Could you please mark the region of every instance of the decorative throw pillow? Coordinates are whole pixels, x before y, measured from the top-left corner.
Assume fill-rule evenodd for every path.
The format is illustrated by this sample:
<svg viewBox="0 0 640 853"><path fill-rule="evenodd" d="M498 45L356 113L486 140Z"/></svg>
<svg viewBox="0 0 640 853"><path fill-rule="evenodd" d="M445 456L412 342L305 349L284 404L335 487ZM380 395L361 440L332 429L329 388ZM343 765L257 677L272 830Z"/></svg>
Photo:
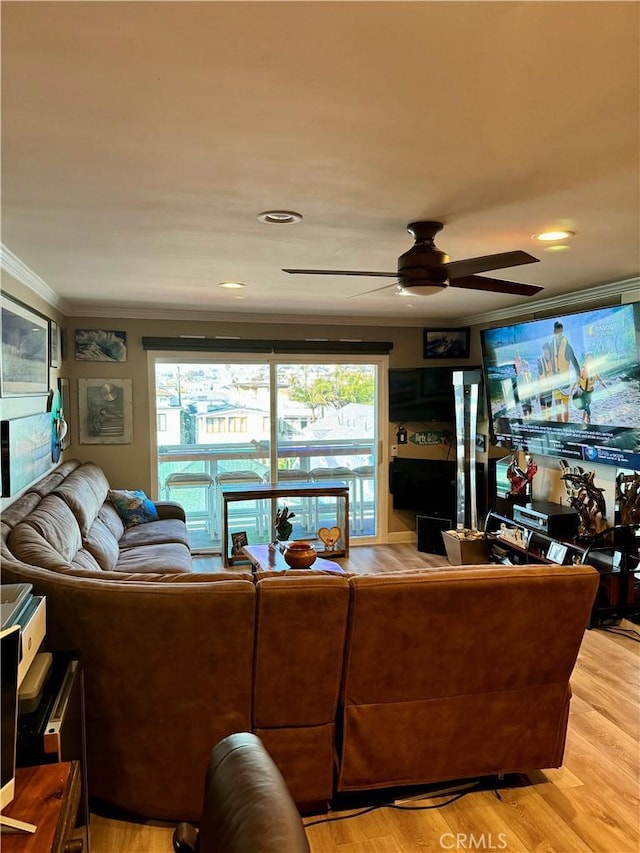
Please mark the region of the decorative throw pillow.
<svg viewBox="0 0 640 853"><path fill-rule="evenodd" d="M159 516L155 505L147 496L143 490L109 490L109 498L123 521L126 527L131 527L140 524L158 520Z"/></svg>

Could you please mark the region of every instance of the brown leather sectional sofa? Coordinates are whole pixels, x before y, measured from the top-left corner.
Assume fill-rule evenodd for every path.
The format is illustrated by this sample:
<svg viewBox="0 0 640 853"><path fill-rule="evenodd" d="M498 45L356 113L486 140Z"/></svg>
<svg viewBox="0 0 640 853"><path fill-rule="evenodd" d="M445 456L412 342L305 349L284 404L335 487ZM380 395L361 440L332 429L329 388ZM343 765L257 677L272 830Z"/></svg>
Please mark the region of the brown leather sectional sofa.
<svg viewBox="0 0 640 853"><path fill-rule="evenodd" d="M206 574L177 570L153 549L180 533L176 509L160 509L161 519L138 533L138 562L149 547L145 569L132 571L119 560L128 543L120 538L115 564L101 568L92 523L106 515L97 467L67 462L6 510L2 519L3 582L29 581L47 600L47 641L51 649L79 649L85 670L89 786L92 797L138 815L165 820L199 819L203 776L212 745L233 732L253 731L260 736L301 808L322 806L337 792L358 791L560 766L562 761L571 692L569 682L599 580L596 570L583 566L473 567L370 575L337 576L305 571L253 576L239 570ZM60 518L72 529L65 538ZM82 550L99 564L80 557Z"/></svg>

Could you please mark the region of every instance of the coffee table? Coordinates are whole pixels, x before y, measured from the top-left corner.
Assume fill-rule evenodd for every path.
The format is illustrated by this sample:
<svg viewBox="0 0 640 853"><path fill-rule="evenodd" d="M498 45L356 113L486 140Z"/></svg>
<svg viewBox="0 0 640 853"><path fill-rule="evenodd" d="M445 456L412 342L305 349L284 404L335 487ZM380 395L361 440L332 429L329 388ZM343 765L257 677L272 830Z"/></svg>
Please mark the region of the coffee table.
<svg viewBox="0 0 640 853"><path fill-rule="evenodd" d="M286 562L283 555L278 546L272 549L268 544L247 545L242 548L243 555L250 561L253 571L276 572L290 570L291 568ZM344 570L339 564L318 556L308 571L329 571L338 574L345 574Z"/></svg>

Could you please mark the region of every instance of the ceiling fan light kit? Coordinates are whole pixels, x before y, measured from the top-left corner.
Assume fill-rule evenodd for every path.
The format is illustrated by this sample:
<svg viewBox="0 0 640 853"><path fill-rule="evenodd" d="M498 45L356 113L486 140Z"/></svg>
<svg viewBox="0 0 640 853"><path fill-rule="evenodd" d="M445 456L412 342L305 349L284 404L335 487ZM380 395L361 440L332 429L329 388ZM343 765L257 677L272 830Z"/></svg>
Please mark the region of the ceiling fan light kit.
<svg viewBox="0 0 640 853"><path fill-rule="evenodd" d="M554 242L564 240L575 236L575 232L567 230L560 229L558 230L551 230L542 232L532 235L532 238L538 241L547 242Z"/></svg>
<svg viewBox="0 0 640 853"><path fill-rule="evenodd" d="M289 274L323 275L376 276L395 278L394 284L361 293L356 296L400 286L403 291L418 295L429 295L443 290L450 286L466 289L480 290L515 295L531 296L544 289L540 286L477 276L478 273L538 262L538 259L523 251L512 251L451 262L448 255L438 249L434 241L435 236L443 227L443 223L436 221L417 221L409 224L406 229L414 238L414 245L399 257L397 272L305 269L282 269Z"/></svg>

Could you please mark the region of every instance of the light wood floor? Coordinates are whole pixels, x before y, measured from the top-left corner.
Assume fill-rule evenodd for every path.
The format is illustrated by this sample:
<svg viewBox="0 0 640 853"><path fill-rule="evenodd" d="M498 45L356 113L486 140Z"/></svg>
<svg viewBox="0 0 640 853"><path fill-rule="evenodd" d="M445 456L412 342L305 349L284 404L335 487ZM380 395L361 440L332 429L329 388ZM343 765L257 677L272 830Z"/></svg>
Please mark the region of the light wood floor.
<svg viewBox="0 0 640 853"><path fill-rule="evenodd" d="M599 630L587 631L572 679L573 694L564 765L561 769L529 774L529 784L500 791L500 800L493 791L473 792L452 804L425 811L400 811L382 809L348 820L307 827L307 835L313 853L414 853L426 851L504 850L508 853L637 853L640 849L639 752L639 645L630 638ZM173 827L112 821L93 815L91 823L91 853L170 853ZM417 553L412 545L353 547L349 560L340 563L352 571L375 571L447 564L445 558ZM624 621L621 627L637 632L639 627ZM442 803L444 799L419 802L423 805ZM305 824L311 823L319 817L305 817Z"/></svg>

